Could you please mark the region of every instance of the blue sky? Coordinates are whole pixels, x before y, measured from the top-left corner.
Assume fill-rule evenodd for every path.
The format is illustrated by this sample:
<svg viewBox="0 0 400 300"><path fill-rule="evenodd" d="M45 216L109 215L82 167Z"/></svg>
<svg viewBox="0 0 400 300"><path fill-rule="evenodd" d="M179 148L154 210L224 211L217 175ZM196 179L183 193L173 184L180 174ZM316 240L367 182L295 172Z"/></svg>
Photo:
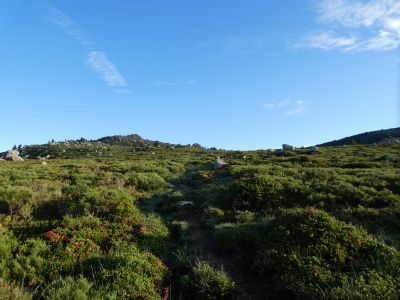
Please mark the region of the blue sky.
<svg viewBox="0 0 400 300"><path fill-rule="evenodd" d="M146 138L181 144L199 143L205 146L232 149L255 149L279 147L283 143L298 145L311 145L366 131L399 126L399 90L400 0L355 1L351 0L235 0L168 0L125 1L71 0L1 0L0 5L0 117L2 129L0 135L0 150L5 150L17 144L45 143L50 140L76 139L82 137L93 139L108 135L137 133Z"/></svg>

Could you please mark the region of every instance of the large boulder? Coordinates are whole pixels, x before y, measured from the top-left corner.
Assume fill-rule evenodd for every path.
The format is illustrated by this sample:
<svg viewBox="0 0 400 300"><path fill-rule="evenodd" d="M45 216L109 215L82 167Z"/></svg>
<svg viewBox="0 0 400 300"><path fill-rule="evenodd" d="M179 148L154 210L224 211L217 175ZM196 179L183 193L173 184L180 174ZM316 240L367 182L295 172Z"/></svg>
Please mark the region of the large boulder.
<svg viewBox="0 0 400 300"><path fill-rule="evenodd" d="M23 161L23 157L22 159L19 155L19 152L16 150L9 150L5 156L6 161L7 160L14 161Z"/></svg>
<svg viewBox="0 0 400 300"><path fill-rule="evenodd" d="M223 159L217 158L214 162L214 170L217 170L228 166L228 165Z"/></svg>
<svg viewBox="0 0 400 300"><path fill-rule="evenodd" d="M317 146L313 146L310 148L311 154L318 154L319 152L319 150Z"/></svg>

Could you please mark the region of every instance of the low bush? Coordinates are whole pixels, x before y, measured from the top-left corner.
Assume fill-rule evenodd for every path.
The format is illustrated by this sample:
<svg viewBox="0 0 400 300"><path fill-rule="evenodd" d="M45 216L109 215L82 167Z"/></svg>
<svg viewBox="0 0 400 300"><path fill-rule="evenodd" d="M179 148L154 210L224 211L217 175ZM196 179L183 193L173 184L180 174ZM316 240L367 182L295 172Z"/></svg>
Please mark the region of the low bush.
<svg viewBox="0 0 400 300"><path fill-rule="evenodd" d="M291 210L283 210L270 222L266 237L255 256L254 267L260 274L265 275L277 274L285 288L290 290L296 296L308 298L315 298L328 296L340 299L344 291L346 298L359 298L362 294L361 290L369 294L371 298L398 298L400 294L397 288L400 283L400 253L396 250L381 243L361 229L337 220L325 212L313 209L295 209ZM354 293L350 292L348 286L352 286Z"/></svg>
<svg viewBox="0 0 400 300"><path fill-rule="evenodd" d="M31 300L32 296L20 288L17 287L4 281L4 280L0 278L0 298L4 300Z"/></svg>
<svg viewBox="0 0 400 300"><path fill-rule="evenodd" d="M153 191L158 190L165 187L166 186L166 182L163 177L162 177L156 173L152 172L140 172L138 173L133 173L126 181L127 185L135 187L138 191Z"/></svg>
<svg viewBox="0 0 400 300"><path fill-rule="evenodd" d="M213 300L228 299L232 294L235 286L235 282L231 280L226 272L222 270L219 270L210 265L206 262L202 261L197 261L189 274L182 277L181 280L186 299L204 299Z"/></svg>
<svg viewBox="0 0 400 300"><path fill-rule="evenodd" d="M178 238L185 235L188 231L190 227L190 225L185 221L173 221L171 224L171 228L172 228L171 232L173 237Z"/></svg>

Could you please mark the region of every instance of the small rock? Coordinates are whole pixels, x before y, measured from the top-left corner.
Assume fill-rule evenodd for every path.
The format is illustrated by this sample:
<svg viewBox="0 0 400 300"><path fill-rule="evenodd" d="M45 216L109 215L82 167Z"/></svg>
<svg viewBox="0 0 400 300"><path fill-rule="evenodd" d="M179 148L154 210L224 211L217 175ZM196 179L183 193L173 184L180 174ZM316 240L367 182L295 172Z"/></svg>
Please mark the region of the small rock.
<svg viewBox="0 0 400 300"><path fill-rule="evenodd" d="M214 161L214 170L217 170L228 166L229 165L225 162L224 161L223 159L217 158L218 159Z"/></svg>
<svg viewBox="0 0 400 300"><path fill-rule="evenodd" d="M48 163L44 161L43 160L41 164L44 165L48 165Z"/></svg>
<svg viewBox="0 0 400 300"><path fill-rule="evenodd" d="M396 160L397 159L393 156L391 155L387 155L383 157L383 160L390 162L395 162Z"/></svg>
<svg viewBox="0 0 400 300"><path fill-rule="evenodd" d="M176 203L180 206L191 206L195 204L191 201L180 201Z"/></svg>
<svg viewBox="0 0 400 300"><path fill-rule="evenodd" d="M48 159L52 156L50 155L48 155L44 158Z"/></svg>
<svg viewBox="0 0 400 300"><path fill-rule="evenodd" d="M166 186L170 188L175 188L175 185L169 182L167 182Z"/></svg>

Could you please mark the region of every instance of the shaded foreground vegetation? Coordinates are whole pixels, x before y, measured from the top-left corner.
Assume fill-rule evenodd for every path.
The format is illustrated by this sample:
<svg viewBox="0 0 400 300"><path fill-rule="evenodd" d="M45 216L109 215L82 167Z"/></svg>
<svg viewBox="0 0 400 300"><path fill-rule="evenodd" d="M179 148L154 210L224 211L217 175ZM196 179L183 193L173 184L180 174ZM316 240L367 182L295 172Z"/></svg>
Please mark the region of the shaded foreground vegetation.
<svg viewBox="0 0 400 300"><path fill-rule="evenodd" d="M253 151L249 152L208 150L198 147L175 148L170 146L134 149L127 144L119 145L116 139L110 145L83 143L69 148L62 144L26 147L25 152L33 157L51 155L44 165L41 160L27 159L23 162L0 162L0 296L6 299L265 299L273 298L334 299L400 299L400 162L385 157L400 158L400 145L392 144L373 147L359 145L321 148L317 154L306 148L289 151ZM218 157L224 158L229 167L214 170L212 162ZM190 201L194 205L181 206L179 201ZM103 156L96 151L102 147Z"/></svg>

